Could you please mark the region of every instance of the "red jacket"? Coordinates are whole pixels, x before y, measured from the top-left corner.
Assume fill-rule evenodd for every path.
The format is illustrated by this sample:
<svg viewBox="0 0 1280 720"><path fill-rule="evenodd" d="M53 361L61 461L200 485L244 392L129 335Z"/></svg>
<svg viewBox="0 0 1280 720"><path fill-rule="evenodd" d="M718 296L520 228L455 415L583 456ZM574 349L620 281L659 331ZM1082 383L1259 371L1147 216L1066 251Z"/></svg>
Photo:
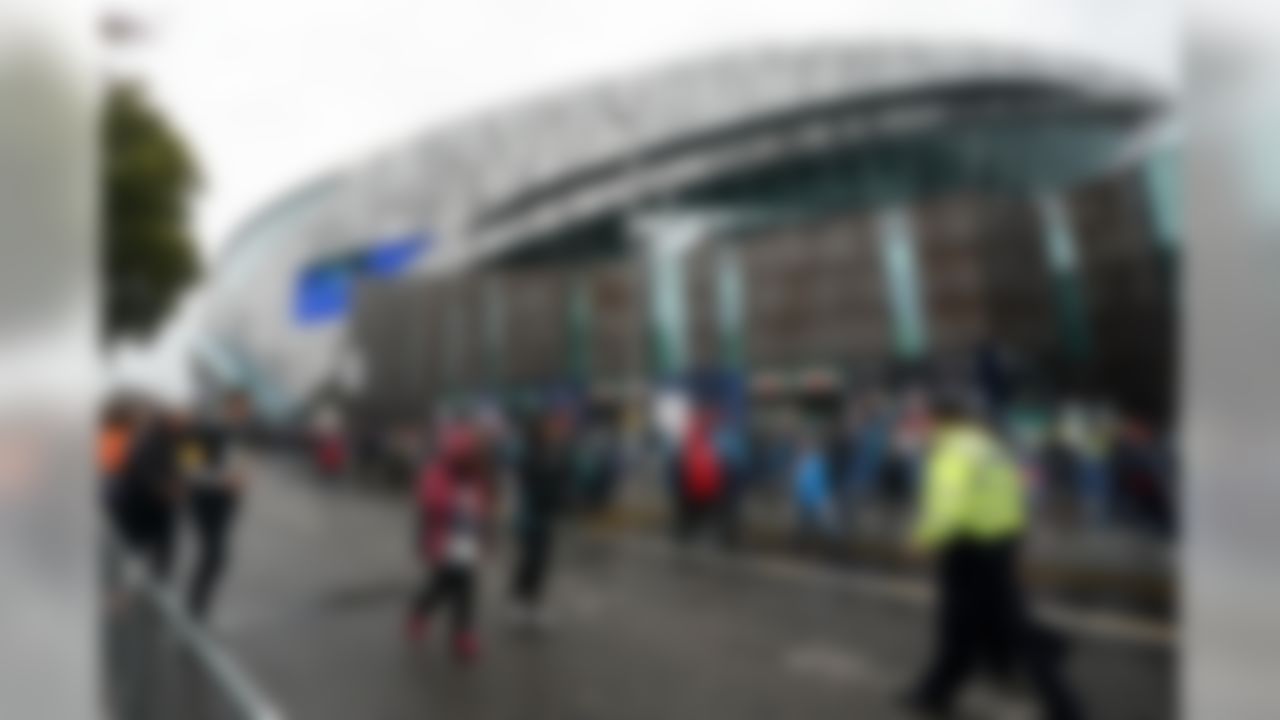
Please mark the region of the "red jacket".
<svg viewBox="0 0 1280 720"><path fill-rule="evenodd" d="M335 433L323 435L316 439L315 444L316 461L324 472L332 473L341 471L346 466L346 446L341 436Z"/></svg>
<svg viewBox="0 0 1280 720"><path fill-rule="evenodd" d="M722 462L715 442L714 421L708 416L702 416L695 419L689 429L682 448L681 469L682 489L687 499L698 504L709 504L715 502L722 493L724 482Z"/></svg>
<svg viewBox="0 0 1280 720"><path fill-rule="evenodd" d="M459 488L466 480L459 475L459 468L469 466L475 475L469 482L476 483L481 499L479 511L481 523L487 526L493 517L495 503L491 484L482 469L479 460L481 450L479 440L475 435L465 431L455 431L446 435L439 454L421 471L415 493L415 500L420 522L420 551L425 561L434 562L441 561L452 524L459 510Z"/></svg>

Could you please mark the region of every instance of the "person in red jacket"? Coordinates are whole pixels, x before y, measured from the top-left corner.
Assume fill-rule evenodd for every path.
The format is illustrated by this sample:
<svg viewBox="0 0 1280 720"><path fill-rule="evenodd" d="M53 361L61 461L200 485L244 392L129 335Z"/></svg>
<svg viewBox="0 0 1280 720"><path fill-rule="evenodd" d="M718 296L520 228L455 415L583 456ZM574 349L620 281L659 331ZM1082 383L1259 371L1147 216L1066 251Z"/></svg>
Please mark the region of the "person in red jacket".
<svg viewBox="0 0 1280 720"><path fill-rule="evenodd" d="M435 457L420 476L415 495L419 519L419 549L428 570L423 584L411 601L407 630L410 641L419 642L426 636L430 615L442 602L449 605L452 617L454 655L458 660L471 661L479 653L474 627L474 615L478 563L491 528L494 502L483 443L479 434L466 427L455 427L446 431Z"/></svg>
<svg viewBox="0 0 1280 720"><path fill-rule="evenodd" d="M330 431L319 435L316 439L314 448L316 465L325 479L333 481L345 470L347 459L347 449L343 438L337 431Z"/></svg>
<svg viewBox="0 0 1280 720"><path fill-rule="evenodd" d="M726 483L724 463L716 443L717 419L715 412L710 407L700 409L689 425L680 450L677 470L681 501L677 521L677 537L687 541L703 526L719 524L723 526L723 497Z"/></svg>

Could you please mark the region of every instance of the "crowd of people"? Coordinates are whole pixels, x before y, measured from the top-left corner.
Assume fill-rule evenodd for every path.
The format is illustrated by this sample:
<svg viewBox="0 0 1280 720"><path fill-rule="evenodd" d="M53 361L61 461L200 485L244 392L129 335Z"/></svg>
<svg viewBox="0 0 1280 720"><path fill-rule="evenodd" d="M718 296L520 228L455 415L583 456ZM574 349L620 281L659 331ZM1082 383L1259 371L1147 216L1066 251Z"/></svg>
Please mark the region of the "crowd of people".
<svg viewBox="0 0 1280 720"><path fill-rule="evenodd" d="M349 463L363 461L410 482L416 521L414 542L424 575L408 602L404 633L415 644L424 639L438 610L448 609L452 650L459 661L472 662L481 651L475 629L479 572L503 526L498 497L509 492L512 557L509 592L513 620L533 628L547 625L545 594L561 520L567 514L609 508L633 459L654 457L669 498L674 536L684 543L708 531L730 546L738 541L743 504L754 494L784 488L792 501L800 540L845 537L866 508L900 507L911 518L907 543L937 557L940 604L935 657L906 701L926 711L946 710L964 679L981 666L1000 675L1016 665L1026 671L1053 719L1080 716L1060 677L1061 640L1030 619L1014 569L1017 544L1032 524L1063 516L1090 528L1127 520L1166 532L1172 524L1173 469L1166 438L1131 419L1121 418L1098 403L1068 401L1052 404L1030 396L995 405L970 386L929 393L910 387L896 393L873 389L831 414L792 412L769 421L716 398L690 395L675 403L658 403L647 441L627 446L649 450L629 453L615 415L570 402L547 402L514 418L491 404L441 416L426 433L398 427L377 453L359 445L333 418L318 424L307 445L319 477L342 477ZM236 395L198 415L139 404L109 408L98 448L106 508L118 537L163 579L169 578L180 527L188 519L198 540L198 556L186 590L194 616L207 616L227 559L228 538L244 488L245 470L233 447L250 411L244 397Z"/></svg>
<svg viewBox="0 0 1280 720"><path fill-rule="evenodd" d="M1122 526L1168 536L1175 528L1175 475L1169 437L1134 417L1121 417L1102 403L1071 399L1055 403L1029 398L1006 406L981 410L984 421L1008 447L1018 461L1034 517L1059 526L1088 530ZM798 527L803 533L836 536L849 531L859 515L874 509L911 509L919 493L922 466L935 420L922 391L909 389L896 394L872 390L849 405L841 416L825 425L811 418L793 417L776 430L756 436L766 458L761 483L785 484L792 492Z"/></svg>
<svg viewBox="0 0 1280 720"><path fill-rule="evenodd" d="M246 397L236 393L198 414L140 398L112 403L107 409L98 436L98 466L102 484L102 497L110 530L127 549L143 559L155 577L166 582L172 574L179 540L187 522L196 540L196 558L185 591L190 614L199 619L209 615L229 558L230 537L247 478L243 464L237 460L236 442L251 412Z"/></svg>
<svg viewBox="0 0 1280 720"><path fill-rule="evenodd" d="M862 518L881 511L907 520L898 527L912 528L928 506L926 486L945 420L939 413L936 394L911 385L896 392L876 388L851 398L835 412L804 412L795 404L788 413L753 416L715 397L687 396L677 404L655 403L654 421L640 442L628 442L615 414L571 402L551 402L510 416L493 403L443 415L425 432L401 425L383 434L351 435L332 417L318 424L308 444L319 477L342 476L345 464L363 463L363 469L412 487L418 518L418 550L429 572L411 602L407 634L421 640L436 607L449 606L457 657L474 658L478 648L472 628L476 587L475 566L496 537L498 496L510 491L515 559L510 585L514 615L531 624L546 620L541 601L555 544L557 520L569 512L592 512L611 507L622 478L656 466L670 500L671 529L681 542L709 532L727 547L739 542L744 505L762 496L790 498L799 544L849 540ZM1100 403L1071 399L1054 403L1033 394L993 404L974 386L961 389L972 399L970 422L981 426L1011 465L1022 508L1031 524L1055 523L1088 531L1122 523L1164 534L1173 530L1173 465L1167 437L1134 419L1121 417Z"/></svg>
<svg viewBox="0 0 1280 720"><path fill-rule="evenodd" d="M744 420L714 401L697 402L685 419L669 422L663 440L676 536L685 541L703 527L717 527L727 543L735 540L740 506L755 477L774 469L792 491L801 536L838 533L852 522L859 506L877 499L905 501L912 516L907 544L912 552L934 557L939 600L933 657L903 702L930 716L949 713L962 685L980 669L1001 678L1026 677L1050 720L1081 718L1080 704L1065 682L1063 670L1065 639L1036 621L1028 608L1016 569L1018 549L1047 491L1038 473L1062 472L1084 523L1107 522L1115 489L1111 478L1147 473L1146 483L1165 482L1157 453L1147 433L1109 434L1108 416L1088 407L1066 405L1055 425L1036 427L1043 435L1032 436L1023 425L1028 406L1016 405L1001 413L971 388L945 387L929 394L910 389L894 401L877 392L855 402L830 435L811 424L794 424L775 436L753 437ZM1164 522L1163 507L1152 504L1145 509ZM749 446L763 447L762 461L752 461Z"/></svg>
<svg viewBox="0 0 1280 720"><path fill-rule="evenodd" d="M744 504L759 494L790 498L800 542L848 538L867 513L896 508L908 519L905 542L915 552L934 556L940 600L933 657L905 701L922 712L946 711L966 679L979 669L1000 675L1022 670L1055 720L1081 716L1061 674L1062 640L1030 617L1015 569L1018 544L1034 524L1057 521L1091 529L1124 522L1166 533L1173 529L1173 465L1167 436L1095 402L1026 395L995 404L973 387L871 389L824 413L795 403L786 413L744 412L742 404L693 393L657 397L648 434L631 443L614 414L576 402L549 401L513 416L491 403L441 415L427 432L402 427L383 435L381 444L354 437L333 414L315 425L306 445L318 477L337 480L356 463L408 481L415 513L414 544L424 575L408 601L404 633L413 644L423 642L438 611L447 610L453 656L468 663L481 653L475 626L480 571L506 523L512 548L508 591L513 621L530 628L547 626L546 593L562 518L610 508L622 478L638 467L655 468L669 499L672 533L682 543L708 532L728 546L738 543ZM227 560L228 541L247 475L235 449L250 412L244 396L234 395L196 415L142 403L110 407L98 441L105 505L115 533L163 580L169 579L181 526L188 521L197 540L197 559L185 589L193 616L207 617Z"/></svg>
<svg viewBox="0 0 1280 720"><path fill-rule="evenodd" d="M801 543L849 540L867 517L906 518L914 510L934 422L927 392L917 386L895 390L875 388L817 409L800 402L747 414L708 398L689 402L674 417L664 419L660 410L646 433L623 427L614 413L594 409L568 411L566 502L581 510L602 510L612 504L624 482L643 482L654 475L655 457L668 494L675 533L685 537L711 526L728 545L738 541L746 505L789 503L795 537ZM1098 400L1027 395L997 406L981 401L978 413L1017 460L1033 518L1040 524L1078 533L1121 528L1165 540L1176 531L1176 472L1171 433L1133 416L1124 416ZM350 436L345 445L333 431L315 435L310 444L316 469L326 478L340 473L340 462L359 466L361 471L402 487L416 474L431 434L400 426L386 431ZM505 448L503 462L511 465L528 432ZM506 418L491 406L486 411L505 426Z"/></svg>
<svg viewBox="0 0 1280 720"><path fill-rule="evenodd" d="M918 386L892 390L875 388L841 402L818 406L799 403L751 414L731 411L725 403L705 400L693 403L679 418L659 424L655 446L664 459L676 534L686 536L703 526L714 525L728 544L737 540L746 507L789 505L795 539L799 545L842 543L853 539L863 522L879 531L902 526L918 506L924 468L937 422L929 394ZM1032 394L999 406L983 401L976 387L965 390L976 398L976 413L1016 460L1033 520L1064 532L1089 533L1120 529L1161 540L1171 537L1176 527L1176 476L1170 435L1137 418L1120 415L1101 402L1078 399L1049 400Z"/></svg>
<svg viewBox="0 0 1280 720"><path fill-rule="evenodd" d="M561 515L573 507L575 497L590 503L600 489L573 481L584 476L582 461L590 459L590 433L583 433L571 408L552 404L525 417L521 427L512 427L501 415L491 411L470 412L440 420L414 481L412 494L416 519L416 547L425 569L421 586L411 597L405 632L412 643L422 643L436 608L447 606L451 616L451 641L456 659L472 661L480 648L473 628L478 565L496 541L498 495L507 489L513 493L512 535L515 548L510 587L513 620L527 627L545 627L548 621L543 599Z"/></svg>
<svg viewBox="0 0 1280 720"><path fill-rule="evenodd" d="M913 393L889 416L889 405L877 397L858 404L849 420L850 458L844 463L852 498L877 493L884 465L897 458L911 492L914 516L908 541L914 551L935 556L940 600L934 656L904 702L924 712L946 712L966 679L980 669L1002 677L1022 671L1040 698L1049 718L1064 720L1080 717L1080 710L1062 675L1063 639L1031 618L1015 569L1018 545L1032 519L1035 488L1026 481L1026 459L980 406L961 390L929 397ZM550 406L528 416L519 432L512 432L496 413L475 413L443 421L417 479L413 495L418 521L418 547L425 569L423 581L410 600L406 626L409 639L420 643L437 608L448 606L451 616L452 647L458 660L474 661L479 649L474 627L478 569L499 527L496 498L504 487L514 490L514 552L509 593L518 618L538 622L560 518L578 503L581 458L590 436L571 407ZM709 530L730 544L736 540L735 506L748 486L752 468L748 433L733 414L715 402L696 402L683 419L660 428L657 439L669 485L674 533L683 542ZM830 448L812 433L801 433L791 465L802 521L819 528L839 526L841 512L830 505L830 471L824 468ZM1086 495L1085 512L1093 516L1093 497Z"/></svg>

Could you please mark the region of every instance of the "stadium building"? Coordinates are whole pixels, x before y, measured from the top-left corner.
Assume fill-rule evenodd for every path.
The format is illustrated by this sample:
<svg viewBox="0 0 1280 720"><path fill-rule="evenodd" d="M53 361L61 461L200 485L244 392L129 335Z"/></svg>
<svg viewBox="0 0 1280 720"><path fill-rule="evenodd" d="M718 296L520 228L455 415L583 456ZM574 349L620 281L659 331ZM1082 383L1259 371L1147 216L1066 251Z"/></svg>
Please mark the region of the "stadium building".
<svg viewBox="0 0 1280 720"><path fill-rule="evenodd" d="M1176 264L1180 237L1175 153L1166 136L1171 112L1162 94L1112 67L1007 48L857 44L748 51L685 63L492 111L404 142L296 190L261 210L238 230L206 291L198 362L206 383L246 386L277 417L286 417L327 393L342 393L355 411L377 421L422 419L441 401L478 395L509 397L560 386L616 400L641 394L655 382L710 368L736 378L761 398L829 391L920 373L956 371L994 343L1047 384L1105 394L1140 412L1163 418L1171 409Z"/></svg>

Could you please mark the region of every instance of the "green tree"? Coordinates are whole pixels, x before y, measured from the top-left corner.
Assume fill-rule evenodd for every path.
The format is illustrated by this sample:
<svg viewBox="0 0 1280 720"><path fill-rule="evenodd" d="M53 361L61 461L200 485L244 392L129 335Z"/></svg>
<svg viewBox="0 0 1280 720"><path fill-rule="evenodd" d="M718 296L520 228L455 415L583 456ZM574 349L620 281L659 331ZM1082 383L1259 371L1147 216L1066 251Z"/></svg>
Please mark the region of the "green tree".
<svg viewBox="0 0 1280 720"><path fill-rule="evenodd" d="M191 203L200 180L197 165L184 140L135 84L117 83L109 88L102 124L105 246L102 261L102 287L106 296L104 326L107 341L124 338L145 339L155 333L185 289L197 279L201 267L190 227Z"/></svg>

